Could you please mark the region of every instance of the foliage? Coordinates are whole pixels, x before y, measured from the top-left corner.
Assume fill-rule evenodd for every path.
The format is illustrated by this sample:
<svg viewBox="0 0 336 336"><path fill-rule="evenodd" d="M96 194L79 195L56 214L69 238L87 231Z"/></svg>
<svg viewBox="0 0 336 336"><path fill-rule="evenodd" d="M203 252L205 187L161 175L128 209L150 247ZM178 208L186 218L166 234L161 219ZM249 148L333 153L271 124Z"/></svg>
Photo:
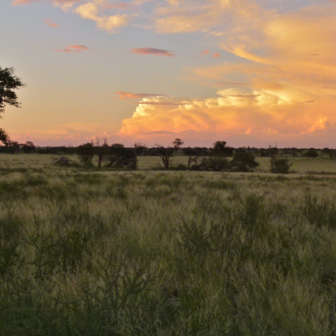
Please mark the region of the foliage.
<svg viewBox="0 0 336 336"><path fill-rule="evenodd" d="M160 158L162 161L162 167L166 170L168 170L173 160L174 154L180 147L184 144L182 140L178 138L176 138L173 142L173 147L164 147L160 145L156 145L157 150L157 154Z"/></svg>
<svg viewBox="0 0 336 336"><path fill-rule="evenodd" d="M25 86L21 79L14 75L15 69L13 68L4 68L0 67L0 113L4 113L6 104L11 106L20 107L20 104L17 99L18 98L16 93L14 90L18 89Z"/></svg>
<svg viewBox="0 0 336 336"><path fill-rule="evenodd" d="M307 152L303 153L304 158L305 157L314 158L318 157L318 155L317 151L313 149L309 149Z"/></svg>
<svg viewBox="0 0 336 336"><path fill-rule="evenodd" d="M224 141L216 141L213 145L212 155L215 156L232 156L234 149L235 148L227 147L226 146L226 142Z"/></svg>
<svg viewBox="0 0 336 336"><path fill-rule="evenodd" d="M87 143L77 147L77 154L79 159L82 164L87 165L91 165L93 157L94 157L95 151L94 147L92 143Z"/></svg>
<svg viewBox="0 0 336 336"><path fill-rule="evenodd" d="M255 157L250 153L245 151L236 151L234 155L232 160L230 162L230 170L240 172L247 172L259 166L259 163L255 161Z"/></svg>
<svg viewBox="0 0 336 336"><path fill-rule="evenodd" d="M290 164L288 159L281 158L277 158L274 156L272 156L271 159L271 173L286 174L288 174L291 166L293 165L291 164Z"/></svg>
<svg viewBox="0 0 336 336"><path fill-rule="evenodd" d="M34 153L36 151L36 147L33 142L29 141L28 140L25 144L21 144L21 149L23 153L28 153L26 154Z"/></svg>
<svg viewBox="0 0 336 336"><path fill-rule="evenodd" d="M200 170L209 171L218 171L216 172L223 171L227 171L229 168L228 161L226 158L220 157L210 157L208 158L203 158L202 162L200 163L199 168Z"/></svg>

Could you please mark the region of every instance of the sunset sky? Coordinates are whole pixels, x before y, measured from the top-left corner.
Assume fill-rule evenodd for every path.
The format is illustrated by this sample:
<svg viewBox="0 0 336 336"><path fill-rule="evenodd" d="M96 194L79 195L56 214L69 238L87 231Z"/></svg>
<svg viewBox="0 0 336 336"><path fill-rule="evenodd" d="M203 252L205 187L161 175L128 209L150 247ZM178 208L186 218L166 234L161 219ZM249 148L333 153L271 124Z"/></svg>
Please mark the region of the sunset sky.
<svg viewBox="0 0 336 336"><path fill-rule="evenodd" d="M27 86L17 92L23 108L8 107L0 122L13 139L22 142L30 140L39 145L77 145L88 141L96 135L107 136L110 143L123 143L129 146L137 140L151 146L157 143L167 145L176 137L184 139L186 146L210 146L216 140L226 140L230 146L250 146L267 147L276 143L280 147L336 147L336 0L136 0L123 2L110 0L0 0L0 67L14 67Z"/></svg>

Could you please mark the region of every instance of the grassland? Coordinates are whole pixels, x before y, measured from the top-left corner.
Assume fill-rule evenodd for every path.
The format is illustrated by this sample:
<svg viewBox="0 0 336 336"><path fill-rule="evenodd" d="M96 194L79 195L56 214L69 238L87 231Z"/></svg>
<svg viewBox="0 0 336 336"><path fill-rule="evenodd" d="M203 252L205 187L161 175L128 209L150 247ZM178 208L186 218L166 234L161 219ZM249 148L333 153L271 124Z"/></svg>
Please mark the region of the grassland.
<svg viewBox="0 0 336 336"><path fill-rule="evenodd" d="M140 172L99 171L55 167L50 164L50 157L42 155L2 155L0 169L0 335L64 336L157 335L276 335L291 336L336 335L336 175L336 161L296 159L293 168L297 173L284 176L268 174L269 160L261 159L260 173L163 172L147 170L156 158L140 158ZM304 174L312 170L329 174ZM186 159L176 157L175 162Z"/></svg>

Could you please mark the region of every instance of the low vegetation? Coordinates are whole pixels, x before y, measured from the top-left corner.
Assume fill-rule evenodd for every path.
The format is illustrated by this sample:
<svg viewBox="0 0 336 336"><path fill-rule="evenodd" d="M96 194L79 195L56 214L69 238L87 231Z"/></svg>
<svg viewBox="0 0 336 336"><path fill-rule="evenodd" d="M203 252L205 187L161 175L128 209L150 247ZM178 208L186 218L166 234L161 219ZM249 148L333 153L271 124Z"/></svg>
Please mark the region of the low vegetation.
<svg viewBox="0 0 336 336"><path fill-rule="evenodd" d="M288 336L331 335L335 334L336 262L336 176L288 175L192 172L117 172L81 170L72 166L61 167L50 165L40 169L25 166L18 170L2 170L0 179L0 335L98 336L121 335L282 335Z"/></svg>

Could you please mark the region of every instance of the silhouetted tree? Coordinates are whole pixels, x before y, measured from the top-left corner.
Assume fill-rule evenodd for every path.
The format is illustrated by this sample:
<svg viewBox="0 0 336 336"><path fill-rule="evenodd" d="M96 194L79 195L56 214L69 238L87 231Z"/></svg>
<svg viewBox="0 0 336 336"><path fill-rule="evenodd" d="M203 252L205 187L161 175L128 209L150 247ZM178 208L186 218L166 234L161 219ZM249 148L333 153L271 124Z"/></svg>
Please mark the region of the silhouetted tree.
<svg viewBox="0 0 336 336"><path fill-rule="evenodd" d="M88 165L92 163L92 160L94 156L94 147L92 143L87 143L77 147L77 152L80 162L85 165Z"/></svg>
<svg viewBox="0 0 336 336"><path fill-rule="evenodd" d="M29 141L28 140L25 144L21 144L21 150L25 153L29 153L27 154L34 153L36 151L36 147L33 142Z"/></svg>
<svg viewBox="0 0 336 336"><path fill-rule="evenodd" d="M4 129L0 128L0 140L5 146L10 139L8 134Z"/></svg>
<svg viewBox="0 0 336 336"><path fill-rule="evenodd" d="M156 146L158 155L161 159L163 164L163 168L166 170L168 170L173 160L174 155L177 150L184 144L182 140L178 138L176 138L173 142L174 147L168 147L166 148L162 146L157 144Z"/></svg>
<svg viewBox="0 0 336 336"><path fill-rule="evenodd" d="M15 141L7 140L6 144L7 150L8 153L13 154L18 154L20 151L20 145L19 143Z"/></svg>
<svg viewBox="0 0 336 336"><path fill-rule="evenodd" d="M215 156L232 156L233 154L234 148L226 146L226 142L224 141L217 141L213 144L212 155Z"/></svg>
<svg viewBox="0 0 336 336"><path fill-rule="evenodd" d="M92 144L94 148L94 155L97 155L98 157L98 168L101 168L101 165L103 160L109 153L109 147L107 142L107 138L103 137L104 138L100 138L98 135L95 139L96 140L92 140Z"/></svg>
<svg viewBox="0 0 336 336"><path fill-rule="evenodd" d="M133 147L133 158L131 164L131 168L134 170L136 170L138 166L138 156L139 156L143 153L146 148L147 150L147 146L143 144L139 143L135 143Z"/></svg>
<svg viewBox="0 0 336 336"><path fill-rule="evenodd" d="M15 90L25 86L21 79L14 75L14 71L15 72L14 68L4 68L0 67L0 114L4 113L6 104L17 107L20 107L20 103L18 102L17 97Z"/></svg>
<svg viewBox="0 0 336 336"><path fill-rule="evenodd" d="M194 148L187 147L182 149L184 155L188 156L188 169L192 163L196 164L197 166L198 162L198 159L202 152L203 151L199 148L198 147Z"/></svg>

